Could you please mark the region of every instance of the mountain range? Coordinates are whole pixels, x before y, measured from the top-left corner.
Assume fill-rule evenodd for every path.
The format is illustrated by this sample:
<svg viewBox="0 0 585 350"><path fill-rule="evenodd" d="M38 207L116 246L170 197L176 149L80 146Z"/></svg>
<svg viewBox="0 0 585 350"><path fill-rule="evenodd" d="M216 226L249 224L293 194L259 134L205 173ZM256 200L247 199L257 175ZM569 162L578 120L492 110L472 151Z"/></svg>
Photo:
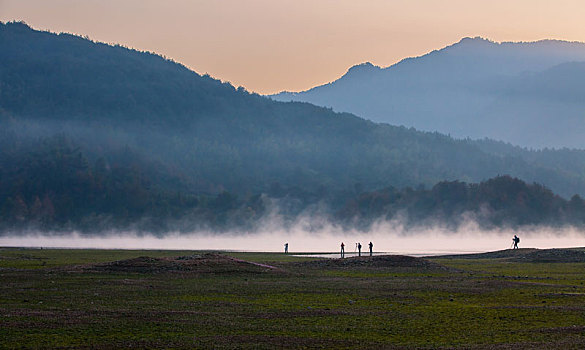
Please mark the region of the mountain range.
<svg viewBox="0 0 585 350"><path fill-rule="evenodd" d="M62 227L98 228L109 222L116 226L148 219L151 227L171 218L177 220L186 215L213 226L220 226L229 221L244 223L266 208L265 195L287 205L285 211L299 214L309 205L316 205L322 200L339 207L362 192L392 187L400 189L417 188L418 194L442 181L478 182L504 174L545 185L566 198L585 193L585 150L551 150L533 151L506 143L487 140L456 139L442 134L369 121L356 116L301 102L278 102L195 72L173 61L154 54L96 42L72 34L37 31L20 22L0 23L0 226L12 227L16 223L41 222ZM517 201L504 192L505 201ZM545 197L562 204L552 194Z"/></svg>
<svg viewBox="0 0 585 350"><path fill-rule="evenodd" d="M332 108L336 111L349 112L373 121L405 126L427 131L435 131L455 137L477 139L488 138L531 148L585 148L585 43L551 40L516 43L508 42L498 43L477 37L463 39L455 44L419 57L405 59L385 69L366 63L351 67L345 75L330 83L297 93L284 92L271 96L276 101L301 101Z"/></svg>

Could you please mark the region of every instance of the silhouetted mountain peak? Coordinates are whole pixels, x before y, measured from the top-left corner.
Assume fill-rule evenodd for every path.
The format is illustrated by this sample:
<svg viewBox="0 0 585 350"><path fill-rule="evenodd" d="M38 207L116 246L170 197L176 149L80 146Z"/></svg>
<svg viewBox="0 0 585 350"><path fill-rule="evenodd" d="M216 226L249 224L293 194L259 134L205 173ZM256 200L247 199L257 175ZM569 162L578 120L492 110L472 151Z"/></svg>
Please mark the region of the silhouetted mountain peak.
<svg viewBox="0 0 585 350"><path fill-rule="evenodd" d="M493 44L497 44L497 43L489 39L478 36L474 37L465 37L461 39L458 43L454 44L454 46L472 46L477 47L492 46Z"/></svg>
<svg viewBox="0 0 585 350"><path fill-rule="evenodd" d="M27 24L23 21L15 21L7 22L5 23L0 21L0 28L3 27L6 29L15 30L28 30L32 31L33 29Z"/></svg>
<svg viewBox="0 0 585 350"><path fill-rule="evenodd" d="M347 72L345 76L354 74L358 74L371 72L375 72L380 71L381 67L374 65L370 62L365 62L360 64L352 66Z"/></svg>
<svg viewBox="0 0 585 350"><path fill-rule="evenodd" d="M360 64L352 66L348 70L340 79L348 80L352 81L356 79L362 79L371 77L376 75L382 68L373 64L369 62L365 62Z"/></svg>

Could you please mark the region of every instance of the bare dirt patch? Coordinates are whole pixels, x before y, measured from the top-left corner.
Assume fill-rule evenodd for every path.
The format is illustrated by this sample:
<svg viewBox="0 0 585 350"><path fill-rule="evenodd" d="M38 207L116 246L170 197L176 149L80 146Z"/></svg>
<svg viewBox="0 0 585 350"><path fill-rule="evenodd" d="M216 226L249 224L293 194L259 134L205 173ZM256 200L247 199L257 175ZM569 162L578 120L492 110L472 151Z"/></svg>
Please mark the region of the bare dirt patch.
<svg viewBox="0 0 585 350"><path fill-rule="evenodd" d="M183 272L206 273L231 273L238 272L259 273L278 270L277 268L269 265L255 263L229 257L221 254L213 253L205 253L207 254L173 257L167 258L141 257L98 264L81 266L81 270L87 271L106 272L156 273Z"/></svg>

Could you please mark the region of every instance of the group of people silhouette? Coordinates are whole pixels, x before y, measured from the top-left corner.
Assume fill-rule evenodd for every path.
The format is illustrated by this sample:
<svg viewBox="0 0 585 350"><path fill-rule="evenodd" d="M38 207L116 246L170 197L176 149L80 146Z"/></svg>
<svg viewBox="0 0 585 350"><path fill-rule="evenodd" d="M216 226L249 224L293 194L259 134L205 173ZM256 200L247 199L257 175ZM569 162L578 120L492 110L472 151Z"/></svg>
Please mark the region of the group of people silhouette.
<svg viewBox="0 0 585 350"><path fill-rule="evenodd" d="M362 246L361 242L357 242L356 245L356 249L358 253L358 256L362 257L361 256L361 250ZM341 249L340 254L341 252L341 258L344 258L345 256L345 245L342 241L341 244ZM369 255L372 256L373 256L373 243L370 241L368 245L369 247Z"/></svg>
<svg viewBox="0 0 585 350"><path fill-rule="evenodd" d="M518 246L519 241L520 243L520 238L516 235L515 234L512 240L512 249L519 249ZM362 246L361 242L357 242L355 245L357 251L359 256L361 257L361 252ZM345 245L342 241L340 246L341 248L340 255L341 253L341 258L345 258ZM369 247L369 256L373 256L373 243L370 241L368 245ZM284 245L284 250L285 254L288 254L288 247L289 245L287 241Z"/></svg>

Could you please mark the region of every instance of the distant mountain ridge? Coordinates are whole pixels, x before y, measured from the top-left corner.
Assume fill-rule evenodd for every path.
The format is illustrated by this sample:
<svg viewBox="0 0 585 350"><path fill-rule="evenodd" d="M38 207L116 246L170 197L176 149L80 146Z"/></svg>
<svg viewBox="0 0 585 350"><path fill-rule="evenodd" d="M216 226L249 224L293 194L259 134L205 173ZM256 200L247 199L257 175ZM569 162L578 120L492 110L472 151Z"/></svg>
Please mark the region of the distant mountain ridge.
<svg viewBox="0 0 585 350"><path fill-rule="evenodd" d="M464 38L460 42L415 58L408 58L386 68L377 67L367 63L350 68L347 73L336 81L298 93L284 92L270 97L280 101L301 101L332 108L336 111L346 111L374 121L406 126L428 131L436 131L460 138L490 138L528 147L585 148L585 114L585 80L579 79L585 75L585 67L577 62L585 62L585 43L548 40L528 43L497 43L481 38Z"/></svg>

